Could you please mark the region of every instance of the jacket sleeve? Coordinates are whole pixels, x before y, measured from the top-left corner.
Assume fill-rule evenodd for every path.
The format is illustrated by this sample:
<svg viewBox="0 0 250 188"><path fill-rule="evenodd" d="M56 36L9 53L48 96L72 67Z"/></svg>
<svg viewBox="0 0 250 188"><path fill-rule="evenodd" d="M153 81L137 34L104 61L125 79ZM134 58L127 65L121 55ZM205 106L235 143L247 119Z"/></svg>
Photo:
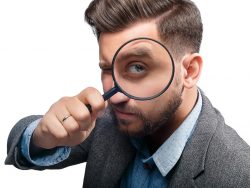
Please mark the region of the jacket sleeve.
<svg viewBox="0 0 250 188"><path fill-rule="evenodd" d="M59 169L84 162L87 160L88 152L90 146L91 140L93 133L91 133L89 137L82 143L78 145L71 148L71 151L69 157L63 161L55 165L49 166L38 166L33 164L26 160L26 158L22 155L20 147L21 138L23 133L29 124L38 119L42 117L41 115L33 115L24 118L17 122L10 132L7 143L7 156L5 162L6 165L13 165L17 168L24 170L31 169L39 170L50 169Z"/></svg>

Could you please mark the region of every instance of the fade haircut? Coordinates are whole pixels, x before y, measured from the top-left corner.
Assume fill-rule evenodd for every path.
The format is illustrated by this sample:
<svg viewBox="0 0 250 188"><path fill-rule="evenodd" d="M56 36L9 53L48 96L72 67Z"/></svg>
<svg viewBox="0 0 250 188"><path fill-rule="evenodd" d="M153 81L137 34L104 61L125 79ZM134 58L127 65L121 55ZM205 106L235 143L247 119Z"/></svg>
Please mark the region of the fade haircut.
<svg viewBox="0 0 250 188"><path fill-rule="evenodd" d="M92 28L98 39L101 33L107 33L121 31L126 28L135 23L146 20L155 19L157 26L158 33L164 44L168 47L175 58L179 57L186 53L190 53L199 52L202 38L203 27L199 10L193 2L189 0L93 0L89 5L85 13L85 19Z"/></svg>

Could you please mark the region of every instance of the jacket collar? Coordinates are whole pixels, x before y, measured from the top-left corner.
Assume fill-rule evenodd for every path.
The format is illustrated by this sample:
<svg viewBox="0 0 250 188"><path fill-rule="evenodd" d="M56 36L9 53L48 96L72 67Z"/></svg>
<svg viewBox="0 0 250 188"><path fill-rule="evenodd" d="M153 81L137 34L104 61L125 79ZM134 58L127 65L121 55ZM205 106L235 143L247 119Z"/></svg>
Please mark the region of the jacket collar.
<svg viewBox="0 0 250 188"><path fill-rule="evenodd" d="M212 107L212 105L206 96L201 91L202 97L202 107L200 115L197 121L197 124L192 136L188 142L185 148L181 157L173 171L170 182L170 187L178 187L181 185L185 185L188 187L194 185L194 180L200 175L201 175L204 170L205 166L205 161L208 147L218 125L219 119L217 118L223 118L218 115L218 111Z"/></svg>

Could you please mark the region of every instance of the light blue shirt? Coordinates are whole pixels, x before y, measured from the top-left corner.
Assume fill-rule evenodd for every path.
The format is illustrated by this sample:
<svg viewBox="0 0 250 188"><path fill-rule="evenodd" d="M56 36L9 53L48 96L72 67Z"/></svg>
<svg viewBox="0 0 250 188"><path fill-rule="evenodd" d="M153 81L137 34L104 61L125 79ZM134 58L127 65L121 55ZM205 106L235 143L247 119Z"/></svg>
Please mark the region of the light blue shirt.
<svg viewBox="0 0 250 188"><path fill-rule="evenodd" d="M159 188L163 187L166 188L168 185L168 175L171 170L175 165L179 159L189 138L190 138L194 129L201 110L202 104L202 98L199 91L199 95L198 100L194 108L183 122L179 127L160 147L152 156L150 154L146 145L142 140L131 138L131 142L137 151L135 159L129 166L121 181L121 187L123 188L127 187L136 188L140 187L147 188ZM27 160L36 165L41 166L48 166L56 164L68 158L71 150L69 147L58 147L47 152L46 151L46 155L42 155L31 159L29 152L30 142L31 137L34 130L38 124L40 119L28 125L22 137L21 144L21 151Z"/></svg>

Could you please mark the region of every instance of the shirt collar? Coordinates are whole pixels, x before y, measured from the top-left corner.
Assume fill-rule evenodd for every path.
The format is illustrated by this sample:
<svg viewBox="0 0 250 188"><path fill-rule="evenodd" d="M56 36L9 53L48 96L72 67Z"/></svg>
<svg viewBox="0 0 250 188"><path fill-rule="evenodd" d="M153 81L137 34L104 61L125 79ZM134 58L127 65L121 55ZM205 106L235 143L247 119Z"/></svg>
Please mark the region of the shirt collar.
<svg viewBox="0 0 250 188"><path fill-rule="evenodd" d="M175 131L160 147L152 156L149 156L149 153L147 147L145 147L146 143L145 145L142 140L135 139L133 138L131 139L132 143L137 150L143 153L145 157L142 161L151 163L154 162L157 167L162 175L163 176L165 177L178 161L190 136L191 136L194 129L201 110L202 104L202 98L200 93L198 90L198 99L196 104L193 109L187 117L183 122Z"/></svg>

